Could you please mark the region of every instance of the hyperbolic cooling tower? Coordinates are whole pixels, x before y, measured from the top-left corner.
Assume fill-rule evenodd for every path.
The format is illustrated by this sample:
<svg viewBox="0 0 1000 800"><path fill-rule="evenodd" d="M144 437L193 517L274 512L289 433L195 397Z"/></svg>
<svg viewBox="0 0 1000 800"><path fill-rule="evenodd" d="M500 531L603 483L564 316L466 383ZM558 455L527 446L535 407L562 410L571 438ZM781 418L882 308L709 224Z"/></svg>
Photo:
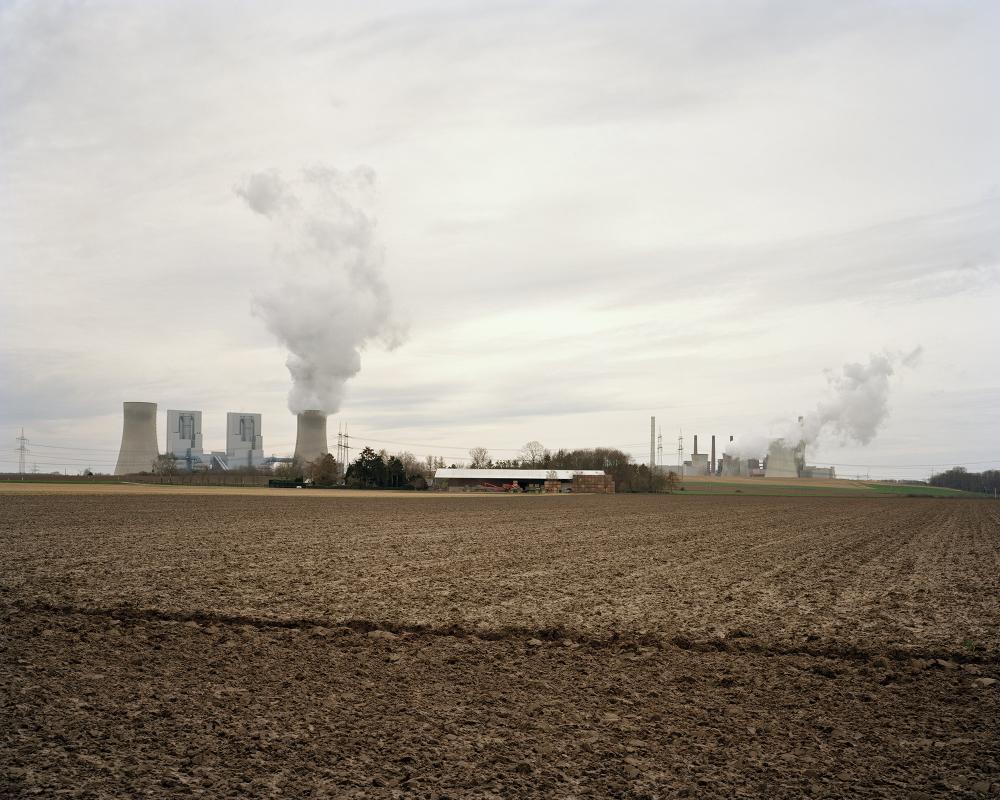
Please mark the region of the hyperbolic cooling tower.
<svg viewBox="0 0 1000 800"><path fill-rule="evenodd" d="M308 410L297 414L297 433L294 457L302 465L313 461L329 452L327 444L327 415L321 411L315 410Z"/></svg>
<svg viewBox="0 0 1000 800"><path fill-rule="evenodd" d="M151 471L155 462L159 455L156 428L157 403L141 402L123 402L124 421L120 452L115 470L115 475L124 475Z"/></svg>
<svg viewBox="0 0 1000 800"><path fill-rule="evenodd" d="M784 478L798 478L798 472L796 460L796 453L794 449L786 445L782 439L771 442L768 450L766 470L765 476L769 478L773 477Z"/></svg>

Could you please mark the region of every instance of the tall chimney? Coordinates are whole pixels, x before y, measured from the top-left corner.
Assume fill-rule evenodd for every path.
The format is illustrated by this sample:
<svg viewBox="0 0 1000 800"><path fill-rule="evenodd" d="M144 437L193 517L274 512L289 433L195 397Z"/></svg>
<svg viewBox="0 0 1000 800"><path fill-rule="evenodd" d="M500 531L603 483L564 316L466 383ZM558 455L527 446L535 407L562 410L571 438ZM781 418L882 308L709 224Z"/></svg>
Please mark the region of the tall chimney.
<svg viewBox="0 0 1000 800"><path fill-rule="evenodd" d="M711 457L709 475L715 475L717 471L716 456L716 437L713 433L711 437Z"/></svg>
<svg viewBox="0 0 1000 800"><path fill-rule="evenodd" d="M699 454L698 453L698 435L694 435L693 440L693 455Z"/></svg>
<svg viewBox="0 0 1000 800"><path fill-rule="evenodd" d="M308 410L297 414L297 432L294 458L301 464L309 463L324 455L329 453L327 442L327 416L324 412L316 410Z"/></svg>
<svg viewBox="0 0 1000 800"><path fill-rule="evenodd" d="M650 421L650 452L649 467L651 475L655 467L655 416L651 416Z"/></svg>
<svg viewBox="0 0 1000 800"><path fill-rule="evenodd" d="M157 404L146 402L123 402L123 431L119 455L114 475L125 475L151 471L159 455L156 428L156 420Z"/></svg>

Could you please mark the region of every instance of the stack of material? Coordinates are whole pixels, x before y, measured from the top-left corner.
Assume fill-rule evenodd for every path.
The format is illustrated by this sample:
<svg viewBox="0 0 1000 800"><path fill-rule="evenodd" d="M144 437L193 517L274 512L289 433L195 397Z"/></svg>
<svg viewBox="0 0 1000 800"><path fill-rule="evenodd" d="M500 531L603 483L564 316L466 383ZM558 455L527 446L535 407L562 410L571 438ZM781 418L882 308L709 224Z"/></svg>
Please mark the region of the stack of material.
<svg viewBox="0 0 1000 800"><path fill-rule="evenodd" d="M561 489L561 482L557 479L546 479L544 482L544 491L548 493L558 493Z"/></svg>
<svg viewBox="0 0 1000 800"><path fill-rule="evenodd" d="M572 488L574 492L583 493L602 493L611 494L615 493L615 485L612 476L608 475L574 475Z"/></svg>

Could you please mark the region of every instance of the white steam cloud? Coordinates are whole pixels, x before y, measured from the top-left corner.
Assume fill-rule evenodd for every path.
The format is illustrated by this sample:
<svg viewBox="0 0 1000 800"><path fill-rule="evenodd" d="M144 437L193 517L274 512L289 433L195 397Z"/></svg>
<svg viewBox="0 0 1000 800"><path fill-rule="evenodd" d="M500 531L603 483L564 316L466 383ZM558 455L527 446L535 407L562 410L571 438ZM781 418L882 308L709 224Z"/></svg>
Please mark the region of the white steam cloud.
<svg viewBox="0 0 1000 800"><path fill-rule="evenodd" d="M865 446L870 443L889 415L890 378L898 366L915 367L922 353L922 347L918 347L909 353L888 353L872 354L866 364L856 362L845 364L840 374L827 373L831 396L818 404L813 412L806 415L800 431L790 431L786 441L803 440L807 445L813 443L825 432L830 432L844 441L852 441Z"/></svg>
<svg viewBox="0 0 1000 800"><path fill-rule="evenodd" d="M825 435L837 436L843 442L849 441L865 445L871 443L889 415L890 379L900 367L916 367L922 353L922 347L918 347L908 353L884 352L870 355L867 363L854 362L845 364L839 373L827 371L829 395L817 404L813 411L805 414L801 423L791 423L780 437L789 445L803 443L808 447ZM758 457L767 452L769 444L774 438L751 434L740 437L725 448L728 454L740 457Z"/></svg>
<svg viewBox="0 0 1000 800"><path fill-rule="evenodd" d="M293 414L310 409L334 414L341 406L346 381L361 371L361 353L369 342L376 341L391 349L402 342L402 329L395 321L388 289L382 274L383 252L376 235L376 221L370 213L376 177L372 169L363 166L346 172L322 166L307 169L290 181L274 170L252 174L234 189L253 211L269 219L277 228L276 256L282 277L279 284L254 296L253 312L289 351L286 364L293 380L288 403Z"/></svg>

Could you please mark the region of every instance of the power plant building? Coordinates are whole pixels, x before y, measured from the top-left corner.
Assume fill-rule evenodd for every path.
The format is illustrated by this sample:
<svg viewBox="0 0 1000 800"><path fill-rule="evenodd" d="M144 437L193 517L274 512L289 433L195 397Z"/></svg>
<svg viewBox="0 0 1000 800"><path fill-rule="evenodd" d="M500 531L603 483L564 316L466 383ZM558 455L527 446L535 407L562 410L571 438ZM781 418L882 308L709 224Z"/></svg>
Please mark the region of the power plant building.
<svg viewBox="0 0 1000 800"><path fill-rule="evenodd" d="M227 416L226 457L229 469L244 467L258 467L264 462L263 443L261 429L262 416L258 413L250 413L228 412Z"/></svg>
<svg viewBox="0 0 1000 800"><path fill-rule="evenodd" d="M177 460L184 460L190 463L200 463L203 454L202 443L202 411L168 409L167 417L166 453L173 454Z"/></svg>

